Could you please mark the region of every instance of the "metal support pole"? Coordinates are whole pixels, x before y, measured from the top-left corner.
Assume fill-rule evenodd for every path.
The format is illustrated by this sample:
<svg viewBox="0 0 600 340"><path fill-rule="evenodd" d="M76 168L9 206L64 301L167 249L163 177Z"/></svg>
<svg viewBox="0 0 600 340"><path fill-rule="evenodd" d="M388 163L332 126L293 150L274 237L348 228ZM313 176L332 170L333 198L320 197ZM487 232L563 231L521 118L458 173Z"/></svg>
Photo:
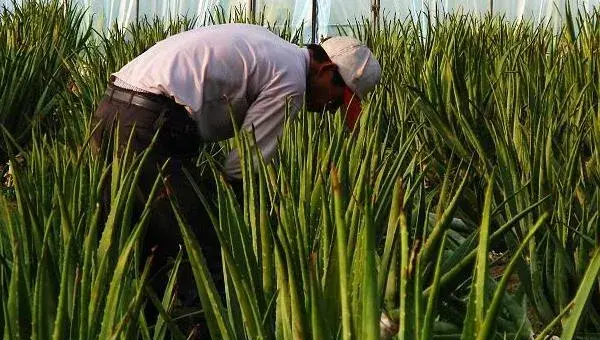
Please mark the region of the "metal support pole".
<svg viewBox="0 0 600 340"><path fill-rule="evenodd" d="M250 19L253 24L255 20L256 6L256 0L248 0L247 8L248 12L248 16Z"/></svg>
<svg viewBox="0 0 600 340"><path fill-rule="evenodd" d="M494 0L489 0L490 14L491 15L493 16Z"/></svg>
<svg viewBox="0 0 600 340"><path fill-rule="evenodd" d="M380 12L380 0L372 0L371 8L372 14L372 26L375 31L379 28Z"/></svg>
<svg viewBox="0 0 600 340"><path fill-rule="evenodd" d="M318 43L318 1L316 0L312 0L312 4L311 25L311 43L314 44Z"/></svg>
<svg viewBox="0 0 600 340"><path fill-rule="evenodd" d="M135 7L136 5L136 11L135 16L136 24L139 23L139 0L136 0Z"/></svg>

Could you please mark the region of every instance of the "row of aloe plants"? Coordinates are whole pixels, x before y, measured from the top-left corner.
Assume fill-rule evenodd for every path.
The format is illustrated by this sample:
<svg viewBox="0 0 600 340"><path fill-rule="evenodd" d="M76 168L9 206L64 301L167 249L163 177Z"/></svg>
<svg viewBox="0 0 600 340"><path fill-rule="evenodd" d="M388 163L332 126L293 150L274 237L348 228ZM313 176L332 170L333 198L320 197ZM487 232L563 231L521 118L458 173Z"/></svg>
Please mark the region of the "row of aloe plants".
<svg viewBox="0 0 600 340"><path fill-rule="evenodd" d="M425 18L421 21L389 21L376 33L366 25L351 32L372 43L390 71L382 97L384 110L402 117L398 124L422 124L426 127L418 137L423 150L431 154L429 180L438 182L451 157L473 162L473 182L478 183L496 169L494 193L500 199L510 193L516 194L497 215L497 226L537 201L545 200L537 209L537 216L548 210L551 228L535 236L527 250L526 261L519 261L518 272L522 289L542 323L549 323L569 306L597 248L599 193L598 170L598 81L600 74L595 54L600 32L599 12L573 14L566 10L564 27L558 31L548 26L511 23L497 17L478 18L461 14ZM474 221L481 210L481 197L474 193L467 193L460 209L463 218ZM597 299L599 291L595 290L586 311L584 327L597 332L599 324ZM505 244L512 252L517 249L516 239L526 235L535 218L528 216L514 233L506 236ZM400 82L393 78L399 74Z"/></svg>
<svg viewBox="0 0 600 340"><path fill-rule="evenodd" d="M222 245L226 282L226 300L219 300L198 246L184 221L179 221L213 338L378 338L382 314L399 327L399 339L525 337L558 333L567 339L597 331L598 256L598 144L600 138L597 108L597 63L593 57L599 34L596 16L569 15L566 27L556 35L550 28L508 23L500 18L477 19L466 14L412 21L388 19L374 32L368 22L355 24L353 34L370 43L385 69L383 83L369 99L360 129L351 133L344 131L340 116L326 117L303 112L285 128L277 167L256 160L259 171L251 177L252 162L245 163L244 205L240 207L216 171L219 198L204 197L212 212ZM144 221L131 221L128 201L141 158L95 157L87 147L89 117L110 73L158 40L198 24L186 19L168 24L157 21L140 22L125 30L114 28L107 33L95 32L82 48L55 62L69 72L68 83L51 96L60 132L48 138L39 132L21 153L26 157L22 168L14 167L16 201L2 201L2 323L5 337L70 338L142 337L146 338L185 337L173 319L173 275L163 300L145 287L144 260L135 245L144 230ZM502 279L490 276L487 254L491 248L501 248L509 255ZM111 217L105 225L97 219L100 185L112 185ZM155 325L148 325L142 313L144 303L156 304L161 316ZM243 11L229 17L219 10L207 23L245 20ZM512 271L517 274L521 285L514 295L504 293ZM254 152L245 136L235 141L247 156ZM526 312L532 306L542 326L533 327ZM280 34L290 41L302 36L285 27ZM24 139L7 137L7 146L17 149ZM79 13L75 7L60 8L60 13Z"/></svg>
<svg viewBox="0 0 600 340"><path fill-rule="evenodd" d="M489 241L514 229L522 219L532 214L542 201L530 207L492 233L489 226L493 212L492 177L487 186L479 233L473 232L466 240L455 231L462 226L451 219L471 168L467 166L463 175L448 173L439 192L428 199L416 158L407 152L414 139L416 130L395 141L403 152L386 158L379 157L378 132L370 138L345 139L341 120L305 115L305 120L291 124L283 141L296 144L302 135L306 147L324 145L308 159L296 152L287 154L288 161L302 164L295 173L261 163L254 182L249 175L244 192L246 204L241 209L225 182L219 182L219 193L214 218L222 245L227 285L225 305L220 299L189 226L179 220L206 316L215 338L364 338L378 338L382 310L400 325L400 338L429 338L440 334L468 338L490 338L496 334L526 337L532 332L521 303L504 294L508 277L535 232L546 227L547 213L539 217L508 264L504 278L497 283L490 277L487 265ZM7 286L3 286L4 337L64 338L165 337L168 325L174 337L183 337L169 314L173 307L172 282L162 302L162 316L156 325L147 325L141 311L146 296L145 277L135 245L143 231L147 209L138 223L130 218L136 174L143 157L94 157L88 149L73 150L56 142L40 141L27 154L27 165L15 168L17 208L3 200L8 239L3 248ZM103 184L112 186L112 205L107 223L100 224L98 202ZM347 161L350 148L367 161L358 164ZM237 139L246 154L253 153L246 138ZM369 123L358 134L372 132L380 123ZM595 281L594 268L589 268L585 279ZM246 174L250 173L252 162L245 162ZM473 280L470 290L460 287ZM578 324L576 314L568 324ZM313 143L324 137L329 142ZM441 269L450 261L450 270Z"/></svg>
<svg viewBox="0 0 600 340"><path fill-rule="evenodd" d="M404 135L388 141L389 129L382 126L374 110L354 138L343 132L341 119L304 114L301 120L290 125L283 138L283 150L278 168L260 162L258 174L254 176L251 145L245 137L238 140L238 147L245 150L245 173L244 204L241 208L225 183L221 181L217 208L213 216L222 245L225 271L228 276L226 303L215 305L204 299L205 312L213 315L211 329L213 336L228 338L367 338L380 338L380 319L388 317L399 327L398 337L404 339L428 339L438 336L486 339L505 336L527 338L533 333L521 301L505 294L506 283L521 254L536 231L546 226L547 213L537 218L507 267L504 278L498 282L491 277L488 268L489 242L516 228L521 220L531 215L542 202L530 206L492 233L490 225L492 213L506 203L493 204L492 185L487 186L479 233L474 231L465 237L460 234L461 222L452 218L471 171L468 165L456 165L463 173L448 174L438 190L425 189L418 156L409 154L418 130L408 129ZM201 297L219 296L200 274L206 271L203 258L192 260ZM200 253L193 239L186 241L186 249ZM182 222L180 226L184 229L190 228Z"/></svg>

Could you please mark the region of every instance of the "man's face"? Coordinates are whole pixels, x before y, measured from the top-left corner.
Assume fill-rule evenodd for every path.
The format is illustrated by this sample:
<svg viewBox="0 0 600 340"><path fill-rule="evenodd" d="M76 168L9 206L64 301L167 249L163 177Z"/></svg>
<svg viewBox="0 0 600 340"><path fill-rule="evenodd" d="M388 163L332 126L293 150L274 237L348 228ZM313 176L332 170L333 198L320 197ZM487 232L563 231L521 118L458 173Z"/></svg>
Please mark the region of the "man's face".
<svg viewBox="0 0 600 340"><path fill-rule="evenodd" d="M337 66L330 62L322 63L317 72L308 79L306 102L307 110L315 112L321 112L324 110L331 112L335 112L343 103L343 95L345 86L341 86L333 82L334 76L338 71Z"/></svg>

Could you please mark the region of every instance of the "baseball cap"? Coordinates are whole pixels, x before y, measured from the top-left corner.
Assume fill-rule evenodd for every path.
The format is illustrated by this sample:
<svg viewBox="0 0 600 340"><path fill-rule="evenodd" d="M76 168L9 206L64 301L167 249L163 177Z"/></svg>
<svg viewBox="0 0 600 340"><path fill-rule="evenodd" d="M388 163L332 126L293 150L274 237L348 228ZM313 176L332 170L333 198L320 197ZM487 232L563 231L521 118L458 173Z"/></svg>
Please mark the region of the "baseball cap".
<svg viewBox="0 0 600 340"><path fill-rule="evenodd" d="M329 38L320 44L333 63L337 65L339 72L347 87L344 92L344 107L346 107L346 121L349 128L353 129L359 117L361 110L361 101L374 87L379 81L381 77L381 69L380 65L368 47L357 39L346 36L338 36Z"/></svg>

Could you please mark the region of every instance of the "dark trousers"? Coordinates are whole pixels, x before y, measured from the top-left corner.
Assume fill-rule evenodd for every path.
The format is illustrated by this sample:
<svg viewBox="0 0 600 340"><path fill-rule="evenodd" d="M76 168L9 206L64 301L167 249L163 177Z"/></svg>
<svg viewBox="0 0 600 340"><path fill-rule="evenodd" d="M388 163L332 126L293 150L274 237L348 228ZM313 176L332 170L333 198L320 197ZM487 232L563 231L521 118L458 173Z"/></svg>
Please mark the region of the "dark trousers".
<svg viewBox="0 0 600 340"><path fill-rule="evenodd" d="M153 184L159 173L158 169L170 158L170 163L163 175L166 179L166 184L159 187L158 193L152 203L151 216L143 242L145 255L153 255L151 286L160 297L168 280L168 265L170 257L174 258L180 249L185 247L171 206L170 197L177 201L179 210L199 241L211 273L219 290L223 290L221 257L219 243L205 208L201 202L183 171L184 168L193 174L204 195L210 200L216 194L212 178L204 180L196 174L192 159L199 147L199 138L195 132L195 123L184 108L168 98L155 95L143 95L130 91L117 89L118 96L111 97L109 91L101 101L92 120L92 127L99 125L93 133L93 141L96 147L113 142L107 139L118 123L118 147L122 152L127 144L129 137L133 132L129 148L139 154L148 147L160 126L160 133L139 179L137 204L135 213L138 217L146 202ZM185 295L190 289L195 293L195 287L189 266L180 272L180 286L179 293ZM102 206L107 214L110 204L109 185L107 184ZM131 104L133 102L144 104L146 96L150 103L142 106ZM127 100L127 93L136 100Z"/></svg>

